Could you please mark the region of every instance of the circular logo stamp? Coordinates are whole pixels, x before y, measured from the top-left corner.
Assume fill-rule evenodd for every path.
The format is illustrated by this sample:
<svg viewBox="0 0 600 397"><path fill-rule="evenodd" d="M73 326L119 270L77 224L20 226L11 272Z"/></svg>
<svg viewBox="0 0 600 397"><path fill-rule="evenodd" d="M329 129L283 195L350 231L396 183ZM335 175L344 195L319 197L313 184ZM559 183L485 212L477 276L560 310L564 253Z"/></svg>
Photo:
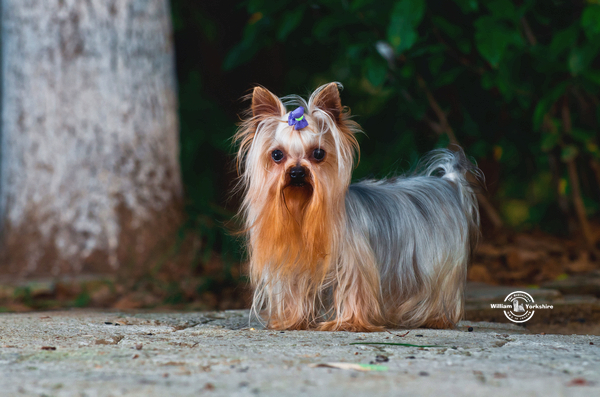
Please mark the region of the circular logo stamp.
<svg viewBox="0 0 600 397"><path fill-rule="evenodd" d="M530 320L536 311L531 309L534 305L534 301L531 295L522 291L516 291L509 294L504 301L507 309L510 304L510 309L504 311L505 316L511 321L517 323L522 323Z"/></svg>

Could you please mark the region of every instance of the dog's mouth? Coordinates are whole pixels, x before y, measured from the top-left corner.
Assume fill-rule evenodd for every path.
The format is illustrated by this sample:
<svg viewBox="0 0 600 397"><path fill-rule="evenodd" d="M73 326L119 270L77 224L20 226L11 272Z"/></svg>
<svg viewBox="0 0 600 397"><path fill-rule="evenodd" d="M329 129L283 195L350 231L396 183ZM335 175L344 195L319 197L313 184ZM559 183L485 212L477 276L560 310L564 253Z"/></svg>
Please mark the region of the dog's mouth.
<svg viewBox="0 0 600 397"><path fill-rule="evenodd" d="M301 222L303 212L306 207L313 197L314 191L313 181L309 170L305 170L305 172L299 173L299 170L293 177L291 172L286 173L284 183L280 192L286 209L291 215L295 217L298 222Z"/></svg>
<svg viewBox="0 0 600 397"><path fill-rule="evenodd" d="M288 186L297 187L304 187L307 185L306 181L302 180L298 181L299 180L293 180L289 182Z"/></svg>
<svg viewBox="0 0 600 397"><path fill-rule="evenodd" d="M293 180L287 181L287 182L284 186L285 189L293 189L293 190L297 189L308 190L312 191L312 185L309 180L304 179L306 180Z"/></svg>

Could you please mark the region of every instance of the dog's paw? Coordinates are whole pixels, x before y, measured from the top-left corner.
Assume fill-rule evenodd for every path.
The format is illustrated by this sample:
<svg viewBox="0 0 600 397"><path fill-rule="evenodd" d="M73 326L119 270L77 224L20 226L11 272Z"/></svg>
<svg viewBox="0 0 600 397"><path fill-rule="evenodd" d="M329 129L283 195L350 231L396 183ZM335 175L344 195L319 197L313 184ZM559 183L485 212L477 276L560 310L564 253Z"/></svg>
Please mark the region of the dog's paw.
<svg viewBox="0 0 600 397"><path fill-rule="evenodd" d="M420 327L423 328L444 329L451 329L455 327L453 323L449 321L445 318L440 318L442 319L429 319Z"/></svg>
<svg viewBox="0 0 600 397"><path fill-rule="evenodd" d="M276 319L271 319L268 324L267 328L275 330L306 330L310 328L308 323L305 321L292 322L290 321L284 321Z"/></svg>
<svg viewBox="0 0 600 397"><path fill-rule="evenodd" d="M336 331L359 332L380 332L384 331L384 327L368 323L352 321L330 321L324 322L318 324L317 330L322 331Z"/></svg>

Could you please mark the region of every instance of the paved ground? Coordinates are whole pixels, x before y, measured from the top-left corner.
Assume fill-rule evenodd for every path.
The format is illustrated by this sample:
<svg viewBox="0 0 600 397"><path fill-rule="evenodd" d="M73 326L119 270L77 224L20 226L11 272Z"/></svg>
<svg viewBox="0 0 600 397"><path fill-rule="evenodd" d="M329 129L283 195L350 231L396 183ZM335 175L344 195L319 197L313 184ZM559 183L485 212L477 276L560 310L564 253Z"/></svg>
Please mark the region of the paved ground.
<svg viewBox="0 0 600 397"><path fill-rule="evenodd" d="M417 395L438 396L458 395L463 396L583 396L600 395L600 336L528 334L526 330L511 324L463 323L458 330L416 329L401 337L406 331L375 333L276 332L262 329L256 324L248 325L248 313L244 311L175 314L64 311L60 312L0 314L0 396L278 396L289 395L312 396L413 396ZM326 363L366 364L367 372L317 366ZM415 347L353 343L403 343L436 347ZM473 326L473 332L467 332L466 326Z"/></svg>

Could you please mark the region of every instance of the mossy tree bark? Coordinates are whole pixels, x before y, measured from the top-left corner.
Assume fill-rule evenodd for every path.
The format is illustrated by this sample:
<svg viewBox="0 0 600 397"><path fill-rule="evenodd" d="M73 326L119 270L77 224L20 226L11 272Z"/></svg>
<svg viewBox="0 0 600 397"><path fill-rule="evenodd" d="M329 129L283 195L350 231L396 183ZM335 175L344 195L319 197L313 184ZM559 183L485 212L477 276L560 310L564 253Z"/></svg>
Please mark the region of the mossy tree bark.
<svg viewBox="0 0 600 397"><path fill-rule="evenodd" d="M130 265L139 267L152 260L180 223L182 190L178 158L178 119L172 31L168 0L1 0L2 48L1 56L2 102L0 161L0 273L24 276L40 276L85 273L110 273Z"/></svg>

